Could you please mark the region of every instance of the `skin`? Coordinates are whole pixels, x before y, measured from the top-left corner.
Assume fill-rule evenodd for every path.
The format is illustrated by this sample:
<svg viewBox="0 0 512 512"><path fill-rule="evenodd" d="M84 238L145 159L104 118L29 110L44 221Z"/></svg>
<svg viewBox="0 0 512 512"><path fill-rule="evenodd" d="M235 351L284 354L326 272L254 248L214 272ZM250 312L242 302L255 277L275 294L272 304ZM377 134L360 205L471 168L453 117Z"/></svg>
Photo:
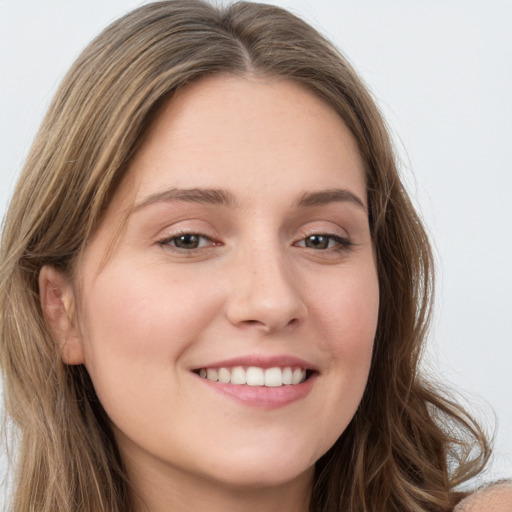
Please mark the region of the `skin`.
<svg viewBox="0 0 512 512"><path fill-rule="evenodd" d="M315 461L329 449L352 419L366 386L377 320L379 294L374 253L368 222L364 168L355 141L336 113L318 98L292 81L215 75L184 88L163 106L79 261L75 283L48 266L39 277L44 309L67 364L85 364L110 420L130 478L141 500L152 511L307 511ZM193 371L223 359L246 357L292 357L304 359L315 370L308 394L282 406L253 405L221 393ZM190 189L222 189L231 197L231 204L161 199L165 190ZM177 248L184 232L204 235L194 249ZM335 189L346 192L323 196L313 204L297 204L303 195ZM112 241L127 218L122 234L110 254ZM327 245L315 245L313 235L323 235Z"/></svg>
<svg viewBox="0 0 512 512"><path fill-rule="evenodd" d="M454 512L510 512L512 509L512 482L508 481L489 486L469 496L455 507Z"/></svg>

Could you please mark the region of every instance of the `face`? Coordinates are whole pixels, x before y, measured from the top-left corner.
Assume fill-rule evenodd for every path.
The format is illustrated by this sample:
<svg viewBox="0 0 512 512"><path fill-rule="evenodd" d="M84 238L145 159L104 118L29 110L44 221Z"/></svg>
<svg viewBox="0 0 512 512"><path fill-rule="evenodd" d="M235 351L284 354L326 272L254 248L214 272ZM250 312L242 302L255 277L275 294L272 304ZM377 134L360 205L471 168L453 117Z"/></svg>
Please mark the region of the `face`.
<svg viewBox="0 0 512 512"><path fill-rule="evenodd" d="M352 136L331 107L298 85L287 81L216 76L188 86L162 107L78 265L80 300L80 341L83 358L99 397L112 422L115 435L128 466L143 468L146 474L168 474L175 479L193 478L225 485L259 486L280 484L311 476L314 462L332 446L354 416L367 381L378 312L378 281L368 222L363 164ZM127 217L118 242L111 244Z"/></svg>

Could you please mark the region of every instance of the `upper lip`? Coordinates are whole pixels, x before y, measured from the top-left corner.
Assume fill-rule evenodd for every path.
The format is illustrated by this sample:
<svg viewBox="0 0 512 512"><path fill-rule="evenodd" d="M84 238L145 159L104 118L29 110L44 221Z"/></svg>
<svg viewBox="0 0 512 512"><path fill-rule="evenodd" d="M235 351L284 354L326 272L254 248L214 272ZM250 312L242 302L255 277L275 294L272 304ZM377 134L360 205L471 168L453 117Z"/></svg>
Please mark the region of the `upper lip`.
<svg viewBox="0 0 512 512"><path fill-rule="evenodd" d="M198 370L202 368L218 368L225 367L225 368L238 366L249 367L251 366L264 368L283 367L299 367L308 370L317 371L315 365L301 358L295 356L289 355L263 356L264 355L249 355L245 356L240 356L228 359L206 363L193 369Z"/></svg>

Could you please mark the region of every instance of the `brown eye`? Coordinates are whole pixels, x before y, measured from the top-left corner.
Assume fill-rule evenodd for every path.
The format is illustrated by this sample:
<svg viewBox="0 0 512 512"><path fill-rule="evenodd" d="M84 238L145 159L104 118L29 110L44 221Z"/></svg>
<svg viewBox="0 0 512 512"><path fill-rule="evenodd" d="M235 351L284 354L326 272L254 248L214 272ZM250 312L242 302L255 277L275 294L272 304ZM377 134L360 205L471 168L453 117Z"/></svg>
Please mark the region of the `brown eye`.
<svg viewBox="0 0 512 512"><path fill-rule="evenodd" d="M172 242L175 247L182 249L195 249L199 247L201 242L201 238L205 238L199 235L195 234L185 234L172 238Z"/></svg>
<svg viewBox="0 0 512 512"><path fill-rule="evenodd" d="M298 242L296 245L302 247L318 250L343 250L350 249L353 245L351 241L345 238L336 235L320 234L315 234L306 237Z"/></svg>
<svg viewBox="0 0 512 512"><path fill-rule="evenodd" d="M213 245L215 245L210 238L204 235L196 233L184 233L173 236L169 236L159 241L158 244L162 246L166 246L171 249L176 249L186 251L190 251Z"/></svg>
<svg viewBox="0 0 512 512"><path fill-rule="evenodd" d="M323 235L311 235L313 236L306 237L304 241L306 247L316 249L328 249L330 240L331 237Z"/></svg>

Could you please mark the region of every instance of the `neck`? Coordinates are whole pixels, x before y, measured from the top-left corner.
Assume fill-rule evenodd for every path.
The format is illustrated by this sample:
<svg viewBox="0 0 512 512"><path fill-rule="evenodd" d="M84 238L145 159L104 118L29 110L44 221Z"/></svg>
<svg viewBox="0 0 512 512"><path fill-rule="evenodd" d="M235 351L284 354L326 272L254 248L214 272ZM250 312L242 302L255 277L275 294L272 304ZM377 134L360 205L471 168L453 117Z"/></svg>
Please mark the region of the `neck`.
<svg viewBox="0 0 512 512"><path fill-rule="evenodd" d="M149 468L138 462L127 463L127 471L137 496L134 500L136 512L191 512L237 512L241 510L248 512L304 512L308 511L314 471L313 467L291 481L273 485L265 484L239 485L198 477L197 475L185 474L172 468Z"/></svg>

